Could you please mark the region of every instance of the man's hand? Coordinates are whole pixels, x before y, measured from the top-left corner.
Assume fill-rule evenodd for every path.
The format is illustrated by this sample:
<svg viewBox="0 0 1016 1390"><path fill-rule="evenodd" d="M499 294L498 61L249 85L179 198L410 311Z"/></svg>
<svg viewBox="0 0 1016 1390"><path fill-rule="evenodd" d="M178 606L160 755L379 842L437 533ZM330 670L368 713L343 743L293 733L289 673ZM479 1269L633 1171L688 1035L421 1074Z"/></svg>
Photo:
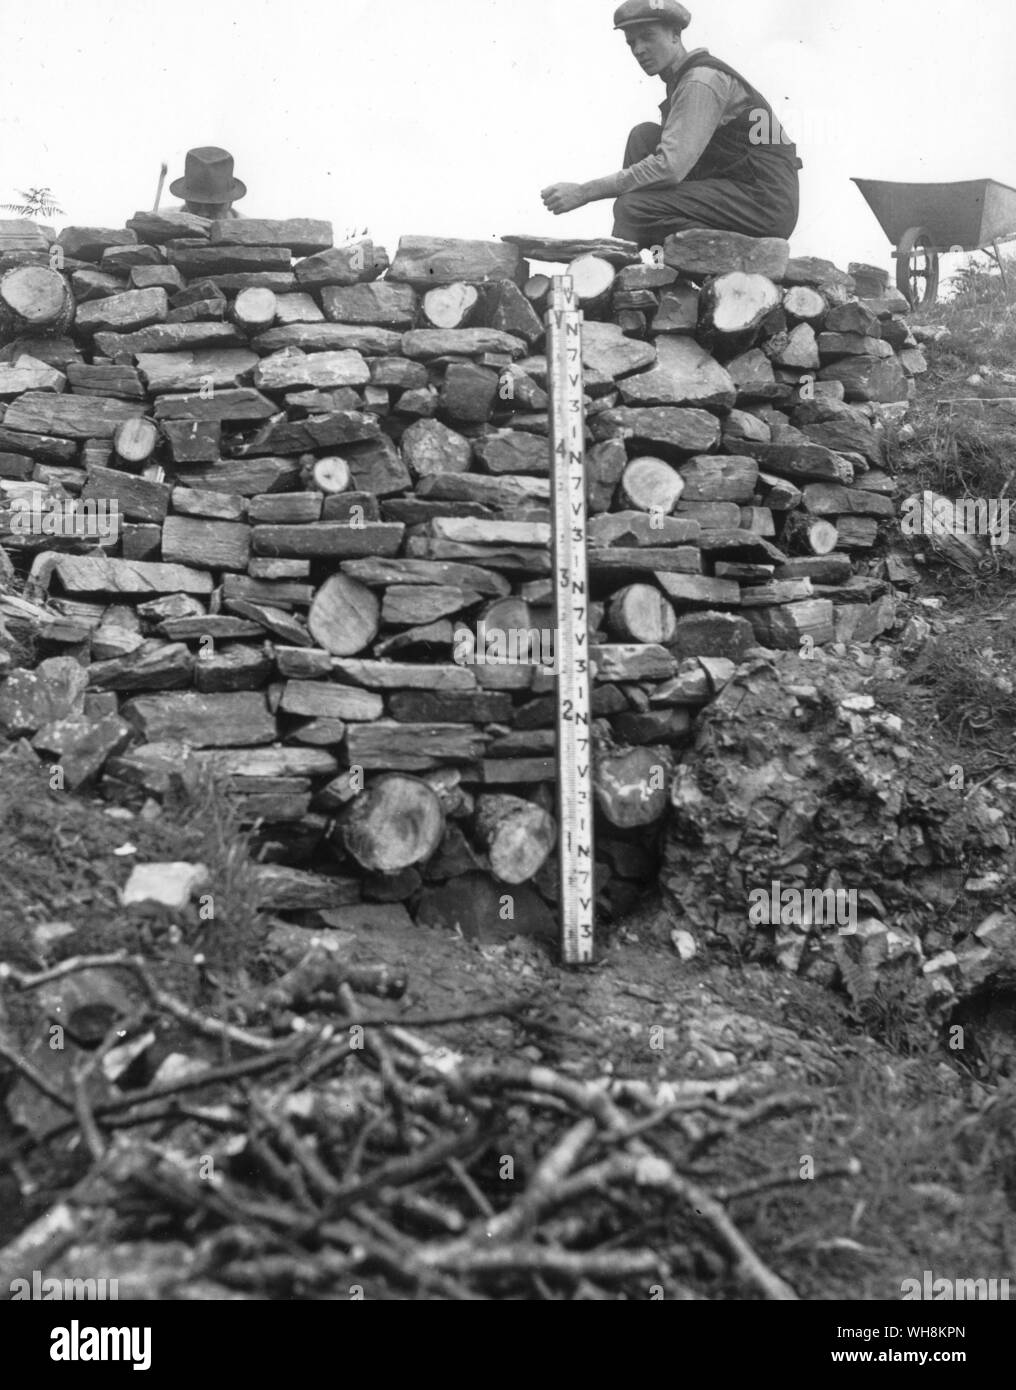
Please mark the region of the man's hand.
<svg viewBox="0 0 1016 1390"><path fill-rule="evenodd" d="M549 186L543 190L541 196L547 209L556 215L567 213L585 205L587 201L584 192L583 186L579 184L560 182Z"/></svg>

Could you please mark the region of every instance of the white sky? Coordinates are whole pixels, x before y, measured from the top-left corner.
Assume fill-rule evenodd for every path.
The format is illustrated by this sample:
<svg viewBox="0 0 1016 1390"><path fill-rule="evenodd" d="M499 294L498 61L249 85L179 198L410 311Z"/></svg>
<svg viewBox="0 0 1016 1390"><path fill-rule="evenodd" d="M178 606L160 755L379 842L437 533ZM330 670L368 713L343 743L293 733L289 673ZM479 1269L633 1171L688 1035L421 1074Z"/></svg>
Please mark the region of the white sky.
<svg viewBox="0 0 1016 1390"><path fill-rule="evenodd" d="M517 231L576 236L610 233L609 201L555 219L541 207L540 188L557 180L581 181L617 170L629 126L656 116L663 83L643 76L612 26L613 0L180 0L166 6L146 0L0 0L4 91L0 114L0 202L29 185L50 185L66 212L55 224L119 225L138 208L152 206L161 160L179 177L187 147L213 143L230 148L250 192L239 208L248 215L329 217L338 239L364 227L393 253L400 233L490 237ZM940 0L815 0L808 6L792 0L692 0L688 47L706 47L741 70L785 117L805 161L795 253L891 265L888 242L850 179L852 175L908 181L990 177L1016 185L1016 7L1011 0L970 0L959 9Z"/></svg>

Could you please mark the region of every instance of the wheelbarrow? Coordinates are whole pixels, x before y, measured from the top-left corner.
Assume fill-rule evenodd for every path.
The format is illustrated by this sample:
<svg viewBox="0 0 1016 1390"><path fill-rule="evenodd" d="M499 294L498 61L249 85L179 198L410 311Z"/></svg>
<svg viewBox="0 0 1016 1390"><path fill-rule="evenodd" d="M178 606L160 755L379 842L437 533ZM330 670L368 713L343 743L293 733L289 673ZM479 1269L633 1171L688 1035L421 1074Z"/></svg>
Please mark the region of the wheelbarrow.
<svg viewBox="0 0 1016 1390"><path fill-rule="evenodd" d="M941 252L991 250L1006 286L1006 275L999 249L1000 242L1016 239L1016 189L993 180L985 179L951 183L900 183L854 178L855 182L895 249L897 287L915 308L936 302L939 283L939 257Z"/></svg>

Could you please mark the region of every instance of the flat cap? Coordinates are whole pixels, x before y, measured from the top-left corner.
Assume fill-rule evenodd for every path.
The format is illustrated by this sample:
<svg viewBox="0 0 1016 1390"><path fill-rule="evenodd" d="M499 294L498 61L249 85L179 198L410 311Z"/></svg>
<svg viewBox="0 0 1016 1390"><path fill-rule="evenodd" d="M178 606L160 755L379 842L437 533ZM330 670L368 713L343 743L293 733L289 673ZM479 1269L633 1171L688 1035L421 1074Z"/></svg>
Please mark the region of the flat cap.
<svg viewBox="0 0 1016 1390"><path fill-rule="evenodd" d="M614 17L615 29L623 30L639 24L651 22L670 22L682 30L689 26L692 18L690 12L676 0L628 0L616 10Z"/></svg>

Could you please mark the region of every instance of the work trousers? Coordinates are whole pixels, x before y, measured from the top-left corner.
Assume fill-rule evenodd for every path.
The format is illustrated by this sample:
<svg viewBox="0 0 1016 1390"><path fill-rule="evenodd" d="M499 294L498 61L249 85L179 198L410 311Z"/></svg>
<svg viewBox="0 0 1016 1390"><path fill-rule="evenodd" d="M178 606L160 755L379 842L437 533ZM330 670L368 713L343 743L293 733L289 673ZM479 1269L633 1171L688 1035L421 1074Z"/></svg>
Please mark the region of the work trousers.
<svg viewBox="0 0 1016 1390"><path fill-rule="evenodd" d="M614 236L636 242L641 248L662 245L668 235L694 227L736 232L755 237L790 237L799 216L799 193L797 172L789 160L768 158L758 177L742 182L724 178L688 180L674 186L652 185L623 194L614 204ZM631 130L624 156L624 168L630 167L657 150L662 133L660 124L644 123Z"/></svg>

